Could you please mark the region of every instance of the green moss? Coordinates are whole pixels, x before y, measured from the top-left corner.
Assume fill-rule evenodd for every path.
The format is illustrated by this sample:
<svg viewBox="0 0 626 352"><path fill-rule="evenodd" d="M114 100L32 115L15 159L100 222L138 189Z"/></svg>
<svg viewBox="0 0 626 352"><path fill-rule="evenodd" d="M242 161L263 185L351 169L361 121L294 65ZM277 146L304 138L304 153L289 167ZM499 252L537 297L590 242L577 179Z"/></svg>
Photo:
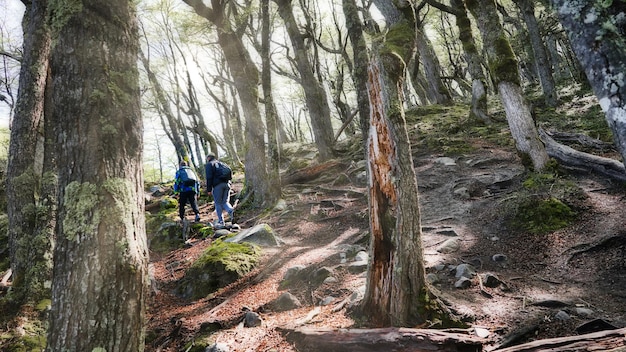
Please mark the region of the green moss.
<svg viewBox="0 0 626 352"><path fill-rule="evenodd" d="M388 54L392 53L398 56L406 63L409 59L414 49L415 28L413 23L405 20L402 20L391 26L385 36L384 46L380 50L381 54Z"/></svg>
<svg viewBox="0 0 626 352"><path fill-rule="evenodd" d="M514 226L525 229L527 231L534 234L542 234L551 232L568 226L575 218L577 214L568 206L558 199L552 197L547 199L530 201L521 205L514 221Z"/></svg>
<svg viewBox="0 0 626 352"><path fill-rule="evenodd" d="M51 0L48 4L49 24L52 29L57 32L61 30L67 23L72 17L79 13L83 11L83 4L82 0Z"/></svg>
<svg viewBox="0 0 626 352"><path fill-rule="evenodd" d="M98 208L99 197L97 193L97 185L89 183L80 183L75 181L65 186L64 201L66 213L63 222L63 228L64 234L68 240L72 241L77 240L78 236L82 234L90 234L95 233L100 222L101 215Z"/></svg>
<svg viewBox="0 0 626 352"><path fill-rule="evenodd" d="M242 275L250 271L257 264L261 251L259 247L250 243L243 243L225 242L217 239L192 265L191 270L205 267L210 262L222 262L225 266L226 270L235 272Z"/></svg>
<svg viewBox="0 0 626 352"><path fill-rule="evenodd" d="M520 82L518 68L518 63L508 40L503 34L495 41L494 46L496 57L490 63L490 71L495 79L496 84L503 81L514 83L520 86Z"/></svg>
<svg viewBox="0 0 626 352"><path fill-rule="evenodd" d="M51 305L51 300L49 299L43 299L39 301L35 308L38 311L44 311L48 309Z"/></svg>

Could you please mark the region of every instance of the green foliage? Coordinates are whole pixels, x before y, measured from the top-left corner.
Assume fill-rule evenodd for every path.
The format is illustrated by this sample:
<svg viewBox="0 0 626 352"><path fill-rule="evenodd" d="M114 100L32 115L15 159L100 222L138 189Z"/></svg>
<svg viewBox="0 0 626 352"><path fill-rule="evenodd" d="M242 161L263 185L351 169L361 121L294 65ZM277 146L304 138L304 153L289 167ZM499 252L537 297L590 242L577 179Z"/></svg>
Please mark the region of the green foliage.
<svg viewBox="0 0 626 352"><path fill-rule="evenodd" d="M431 105L417 107L406 112L406 118L410 136L413 140L411 144L416 145L415 150L433 153L441 153L447 156L454 156L466 154L471 152L485 142L489 142L501 146L512 146L513 142L505 123L495 123L491 125L486 125L479 119L469 117L470 106L460 104L452 106Z"/></svg>
<svg viewBox="0 0 626 352"><path fill-rule="evenodd" d="M508 223L512 229L526 231L533 234L545 234L568 226L576 219L579 210L584 209L586 198L583 191L572 182L558 175L558 165L552 160L548 166L548 170L552 169L552 172L540 173L531 173L522 183L521 189L505 201L503 209L504 216L509 219Z"/></svg>

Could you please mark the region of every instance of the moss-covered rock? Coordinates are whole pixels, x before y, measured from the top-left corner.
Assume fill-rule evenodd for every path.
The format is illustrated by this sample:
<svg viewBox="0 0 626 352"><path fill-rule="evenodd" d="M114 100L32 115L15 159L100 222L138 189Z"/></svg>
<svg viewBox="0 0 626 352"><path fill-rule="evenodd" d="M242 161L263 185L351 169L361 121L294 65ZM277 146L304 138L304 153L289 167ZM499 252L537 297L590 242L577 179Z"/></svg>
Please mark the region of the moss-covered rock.
<svg viewBox="0 0 626 352"><path fill-rule="evenodd" d="M182 246L184 242L183 237L183 230L180 223L172 222L163 222L155 233L148 233L148 244L151 251L161 253L173 250Z"/></svg>
<svg viewBox="0 0 626 352"><path fill-rule="evenodd" d="M178 293L187 298L197 299L205 296L236 281L244 275L255 268L259 260L261 253L260 248L254 244L246 243L230 243L219 240L215 240L192 265L185 274L178 289Z"/></svg>

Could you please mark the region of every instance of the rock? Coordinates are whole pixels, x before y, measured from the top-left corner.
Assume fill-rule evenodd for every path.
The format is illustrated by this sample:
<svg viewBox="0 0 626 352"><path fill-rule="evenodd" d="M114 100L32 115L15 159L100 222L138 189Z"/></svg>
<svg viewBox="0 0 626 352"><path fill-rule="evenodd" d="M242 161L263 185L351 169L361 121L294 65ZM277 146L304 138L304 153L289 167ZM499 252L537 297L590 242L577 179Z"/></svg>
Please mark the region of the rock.
<svg viewBox="0 0 626 352"><path fill-rule="evenodd" d="M477 336L481 338L485 338L489 336L490 335L490 331L487 329L479 327L474 327L474 331L476 335Z"/></svg>
<svg viewBox="0 0 626 352"><path fill-rule="evenodd" d="M454 159L453 159L449 157L439 157L434 160L435 163L441 164L445 166L455 166L457 165Z"/></svg>
<svg viewBox="0 0 626 352"><path fill-rule="evenodd" d="M508 260L507 256L503 254L496 254L492 256L492 260L495 262L504 262Z"/></svg>
<svg viewBox="0 0 626 352"><path fill-rule="evenodd" d="M368 266L368 262L366 261L357 261L349 264L347 268L350 273L356 274L361 273L366 271Z"/></svg>
<svg viewBox="0 0 626 352"><path fill-rule="evenodd" d="M460 187L456 189L453 192L454 195L463 200L469 200L471 197L469 190L467 187Z"/></svg>
<svg viewBox="0 0 626 352"><path fill-rule="evenodd" d="M288 268L284 275L283 280L284 281L292 279L298 276L299 273L306 268L304 265L298 265Z"/></svg>
<svg viewBox="0 0 626 352"><path fill-rule="evenodd" d="M243 322L244 322L244 327L256 327L261 326L262 322L262 320L260 316L256 313L251 311L247 311L245 314Z"/></svg>
<svg viewBox="0 0 626 352"><path fill-rule="evenodd" d="M485 273L482 279L484 286L491 288L494 288L499 286L502 282L497 276L491 273Z"/></svg>
<svg viewBox="0 0 626 352"><path fill-rule="evenodd" d="M281 312L298 308L302 306L302 305L296 296L288 292L284 292L286 293L281 294L278 298L271 303L271 305L275 311Z"/></svg>
<svg viewBox="0 0 626 352"><path fill-rule="evenodd" d="M454 286L458 289L465 289L470 287L471 285L471 281L469 278L465 277L461 277L460 279L455 282Z"/></svg>
<svg viewBox="0 0 626 352"><path fill-rule="evenodd" d="M219 229L214 232L213 239L216 239L230 235L231 233L230 231L224 228L225 229Z"/></svg>
<svg viewBox="0 0 626 352"><path fill-rule="evenodd" d="M427 282L431 284L436 284L440 282L438 275L434 273L430 273L426 275L426 282Z"/></svg>
<svg viewBox="0 0 626 352"><path fill-rule="evenodd" d="M269 225L265 224L259 224L251 228L244 230L240 232L234 236L225 240L225 242L236 242L234 243L247 242L257 244L261 246L265 246L274 247L280 246L280 240L275 234L273 230Z"/></svg>
<svg viewBox="0 0 626 352"><path fill-rule="evenodd" d="M457 266L455 272L455 278L459 279L464 277L465 278L471 279L475 274L476 276L476 271L474 267L473 266L469 264L464 263Z"/></svg>
<svg viewBox="0 0 626 352"><path fill-rule="evenodd" d="M325 267L321 267L314 272L312 280L316 283L321 284L326 278L330 277L333 273L332 269Z"/></svg>
<svg viewBox="0 0 626 352"><path fill-rule="evenodd" d="M456 238L451 238L442 243L437 250L438 252L446 254L454 253L460 249L460 243L458 239Z"/></svg>
<svg viewBox="0 0 626 352"><path fill-rule="evenodd" d="M283 211L287 208L287 204L285 200L283 199L279 199L274 207L274 210L279 211Z"/></svg>
<svg viewBox="0 0 626 352"><path fill-rule="evenodd" d="M569 314L564 311L561 310L556 313L554 318L557 320L562 321L569 321L571 318Z"/></svg>
<svg viewBox="0 0 626 352"><path fill-rule="evenodd" d="M326 297L320 301L319 305L321 306L325 306L329 305L335 301L335 298L331 296L328 296Z"/></svg>
<svg viewBox="0 0 626 352"><path fill-rule="evenodd" d="M369 256L367 252L363 251L359 251L355 256L354 259L355 262L365 261L366 263L369 259Z"/></svg>
<svg viewBox="0 0 626 352"><path fill-rule="evenodd" d="M332 276L325 278L323 282L323 283L327 283L325 284L332 283L337 283L338 281L338 279Z"/></svg>
<svg viewBox="0 0 626 352"><path fill-rule="evenodd" d="M230 352L229 346L223 343L216 343L212 345L207 347L205 350L205 352Z"/></svg>
<svg viewBox="0 0 626 352"><path fill-rule="evenodd" d="M586 308L579 307L575 309L575 313L580 316L587 317L591 317L594 313L594 311L590 309Z"/></svg>

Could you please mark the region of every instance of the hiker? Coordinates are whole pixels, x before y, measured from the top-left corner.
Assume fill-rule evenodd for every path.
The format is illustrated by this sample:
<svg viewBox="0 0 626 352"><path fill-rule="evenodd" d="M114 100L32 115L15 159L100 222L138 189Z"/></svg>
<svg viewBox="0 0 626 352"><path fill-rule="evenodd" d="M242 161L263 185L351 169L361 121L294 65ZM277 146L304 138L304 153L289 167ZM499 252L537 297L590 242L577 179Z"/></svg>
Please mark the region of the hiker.
<svg viewBox="0 0 626 352"><path fill-rule="evenodd" d="M189 167L186 161L181 161L180 166L175 176L174 189L174 193L179 195L179 216L181 221L184 219L185 207L188 201L189 202L195 214L195 221L199 223L200 217L197 202L197 196L200 190L198 178L194 171Z"/></svg>
<svg viewBox="0 0 626 352"><path fill-rule="evenodd" d="M230 203L230 198L232 171L228 165L218 160L213 152L207 155L207 161L205 168L207 187L207 192L209 195L213 195L217 220L216 225L224 226L224 222L222 214L224 210L229 214L230 222L234 224L234 209Z"/></svg>

